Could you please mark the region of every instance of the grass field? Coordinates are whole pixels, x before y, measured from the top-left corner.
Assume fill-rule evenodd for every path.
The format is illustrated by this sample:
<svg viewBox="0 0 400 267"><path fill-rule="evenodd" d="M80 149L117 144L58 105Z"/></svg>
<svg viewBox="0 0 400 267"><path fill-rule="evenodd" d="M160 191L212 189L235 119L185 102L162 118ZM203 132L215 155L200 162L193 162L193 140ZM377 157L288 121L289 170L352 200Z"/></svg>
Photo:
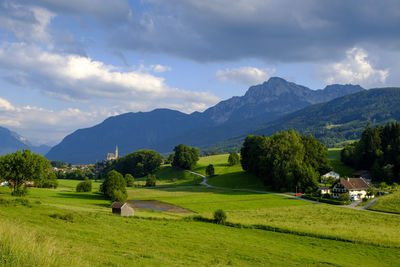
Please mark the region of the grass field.
<svg viewBox="0 0 400 267"><path fill-rule="evenodd" d="M373 205L368 208L368 209L372 210L379 211L394 213L400 214L400 192L395 192L395 193L385 196L380 197Z"/></svg>
<svg viewBox="0 0 400 267"><path fill-rule="evenodd" d="M135 210L135 217L126 218L111 214L110 202L97 193L100 183L95 181L93 193L75 193L75 186L81 181L59 180L59 189L30 189L28 197L22 198L11 197L9 188L0 187L0 265L5 266L225 266L261 266L272 265L295 266L301 265L310 266L332 265L341 266L392 266L400 257L400 216L382 214L308 202L274 194L265 194L241 191L212 189L197 185L200 180L198 176L166 166L157 172L158 184L155 188L136 187L128 189L128 199L133 200L159 200L186 208L203 217L210 218L216 209L223 209L227 214L229 222L237 223L248 228L231 227L190 220L192 214L176 214L146 210ZM211 178L212 182L235 186L235 179L242 181L242 186L257 187L248 176L244 175L239 166L227 166L227 155L202 158L194 171L204 172L205 166L211 163L215 165L218 176ZM274 227L279 232L251 229L259 226Z"/></svg>
<svg viewBox="0 0 400 267"><path fill-rule="evenodd" d="M257 177L253 175L246 173L242 168L240 164L232 166L228 166L228 154L221 154L223 155L218 155L203 157L201 157L193 171L201 173L205 175L205 169L209 164L213 164L215 171L215 176L209 178L208 183L212 185L220 187L233 188L243 188L263 190L268 190L269 188L264 186L261 180Z"/></svg>
<svg viewBox="0 0 400 267"><path fill-rule="evenodd" d="M341 162L340 151L341 153L342 148L329 148L328 151L327 157L330 162L332 167L335 172L339 173L341 177L353 177L354 169L346 165Z"/></svg>

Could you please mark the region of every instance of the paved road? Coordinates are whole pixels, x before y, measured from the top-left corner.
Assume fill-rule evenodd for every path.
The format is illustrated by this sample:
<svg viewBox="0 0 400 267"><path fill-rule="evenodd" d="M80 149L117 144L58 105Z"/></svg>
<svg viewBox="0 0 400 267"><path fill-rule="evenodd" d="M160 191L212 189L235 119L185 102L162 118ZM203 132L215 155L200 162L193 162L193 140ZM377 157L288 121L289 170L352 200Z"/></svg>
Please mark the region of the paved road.
<svg viewBox="0 0 400 267"><path fill-rule="evenodd" d="M216 189L225 190L242 191L259 193L268 194L273 194L287 197L319 204L327 204L320 202L316 201L302 198L288 194L278 193L273 192L256 190L248 189L235 189L223 187L219 187L211 185L207 183L207 176L204 175L199 173L188 170L187 171L189 172L196 175L200 176L204 179L203 180L200 184L206 186L207 188L211 188ZM376 198L369 203L366 205L361 207L357 207L357 205L362 202L360 201L355 201L353 202L349 205L338 205L338 207L343 207L367 211L369 212L382 213L386 214L399 216L400 214L397 214L384 212L368 210L367 208L373 205L376 201Z"/></svg>

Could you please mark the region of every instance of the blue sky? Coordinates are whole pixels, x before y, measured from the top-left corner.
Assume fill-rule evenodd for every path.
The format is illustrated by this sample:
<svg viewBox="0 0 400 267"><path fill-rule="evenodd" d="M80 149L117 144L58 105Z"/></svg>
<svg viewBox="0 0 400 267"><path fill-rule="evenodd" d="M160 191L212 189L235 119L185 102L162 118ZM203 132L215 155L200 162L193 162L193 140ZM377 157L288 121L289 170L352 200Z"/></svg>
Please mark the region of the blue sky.
<svg viewBox="0 0 400 267"><path fill-rule="evenodd" d="M0 0L0 126L16 131L35 144L54 144L76 129L93 126L108 117L126 112L149 111L156 108L171 108L185 112L202 111L222 100L245 93L249 86L261 83L275 75L314 89L323 89L328 83L359 84L366 88L400 86L400 3L394 0L373 1L369 0L335 1L313 0L294 1L288 0L167 0L153 0L130 1L122 0L72 0L66 1Z"/></svg>

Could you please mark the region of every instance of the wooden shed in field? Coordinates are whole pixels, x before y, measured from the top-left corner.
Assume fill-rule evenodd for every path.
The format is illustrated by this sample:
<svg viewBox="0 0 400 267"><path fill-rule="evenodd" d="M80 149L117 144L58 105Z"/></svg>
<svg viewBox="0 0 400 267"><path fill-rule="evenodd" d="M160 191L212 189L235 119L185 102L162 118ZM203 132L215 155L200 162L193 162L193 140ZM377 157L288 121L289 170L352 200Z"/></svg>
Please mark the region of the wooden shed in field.
<svg viewBox="0 0 400 267"><path fill-rule="evenodd" d="M127 204L128 203L119 202L115 202L110 206L112 209L112 213L121 215L122 216L134 216L134 209Z"/></svg>

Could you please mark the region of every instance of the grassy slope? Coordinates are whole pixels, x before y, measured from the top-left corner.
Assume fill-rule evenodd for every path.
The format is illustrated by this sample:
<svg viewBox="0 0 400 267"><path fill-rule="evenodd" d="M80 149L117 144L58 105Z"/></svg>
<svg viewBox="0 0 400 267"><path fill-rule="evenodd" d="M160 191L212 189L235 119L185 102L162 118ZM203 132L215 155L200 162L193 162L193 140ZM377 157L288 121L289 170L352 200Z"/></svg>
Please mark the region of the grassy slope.
<svg viewBox="0 0 400 267"><path fill-rule="evenodd" d="M376 202L376 203L369 207L368 209L373 210L387 212L400 214L400 192L395 192L395 193L385 196L380 197Z"/></svg>
<svg viewBox="0 0 400 267"><path fill-rule="evenodd" d="M1 246L0 252L3 265L12 261L12 266L25 266L31 264L39 266L54 265L88 266L92 265L127 266L137 265L141 266L148 265L156 266L177 265L203 266L208 265L260 266L271 265L313 265L336 264L345 266L360 265L367 266L388 265L400 256L398 248L385 248L362 244L357 244L257 230L232 228L213 224L178 220L152 220L133 218L124 218L112 215L106 205L98 205L99 201L95 194L87 194L88 198L81 198L81 194L76 194L76 201L71 202L69 206L58 207L54 205L57 195L44 194L45 190L31 189L32 196L28 197L31 207L20 205L0 205L0 219L2 227L0 233ZM72 222L51 217L55 214L72 214ZM211 202L218 199L218 192L209 192ZM226 194L226 199L235 199L238 194ZM31 253L25 256L25 247L33 247ZM81 210L82 205L91 206L93 210ZM4 199L13 199L3 192L0 197ZM137 189L131 189L130 193L135 195ZM29 239L21 239L28 232ZM273 205L278 204L280 199L276 199ZM10 229L14 238L9 237ZM251 199L256 195L247 195ZM148 190L150 195L155 191ZM41 204L36 202L39 197ZM58 192L62 195L68 192ZM19 241L24 240L24 245ZM50 246L55 250L49 250Z"/></svg>
<svg viewBox="0 0 400 267"><path fill-rule="evenodd" d="M332 238L344 238L358 243L352 243L251 229L240 229L206 223L181 220L185 215L148 211L135 211L135 215L142 218L124 218L112 215L109 208L110 202L95 193L75 193L74 188L79 181L60 180L60 188L56 190L48 189L31 189L28 199L31 203L25 206L12 202L4 206L10 198L8 188L0 188L0 200L4 199L0 208L0 260L13 266L40 265L44 266L55 265L87 266L92 265L155 265L233 265L237 266L250 265L313 265L336 264L345 266L360 265L366 266L389 265L400 257L400 235L398 231L400 217L366 212L297 200L271 194L259 194L239 191L210 189L200 186L192 186L198 182L198 177L166 167L157 172L162 185L152 188L128 188L129 199L152 199L164 201L187 208L205 217L211 218L214 210L221 208L228 213L228 221L250 225L259 224L308 234L324 236ZM201 159L195 171L203 172L208 163L213 163L219 176L211 179L227 176L219 181L226 185L226 178L238 171L238 166L231 167L226 166L227 154ZM56 213L59 217L69 215L73 221L53 218ZM27 251L26 246L22 247L19 240L24 240L32 249ZM245 181L249 178L244 175L238 177ZM94 183L94 188L98 188L101 183ZM159 218L158 220L145 219L146 217ZM27 232L30 238L22 239ZM50 257L55 259L46 261Z"/></svg>
<svg viewBox="0 0 400 267"><path fill-rule="evenodd" d="M334 171L340 174L341 177L353 177L354 169L342 163L340 159L340 153L342 149L343 148L330 148L332 149L328 149L328 152L327 157L331 164Z"/></svg>
<svg viewBox="0 0 400 267"><path fill-rule="evenodd" d="M205 175L205 169L209 164L213 164L215 169L215 175L217 176L211 177L208 181L208 183L215 186L231 188L246 188L263 190L267 190L268 188L264 186L260 179L253 175L246 173L242 168L240 164L233 166L228 166L228 154L222 154L213 156L201 157L193 171L201 173Z"/></svg>

